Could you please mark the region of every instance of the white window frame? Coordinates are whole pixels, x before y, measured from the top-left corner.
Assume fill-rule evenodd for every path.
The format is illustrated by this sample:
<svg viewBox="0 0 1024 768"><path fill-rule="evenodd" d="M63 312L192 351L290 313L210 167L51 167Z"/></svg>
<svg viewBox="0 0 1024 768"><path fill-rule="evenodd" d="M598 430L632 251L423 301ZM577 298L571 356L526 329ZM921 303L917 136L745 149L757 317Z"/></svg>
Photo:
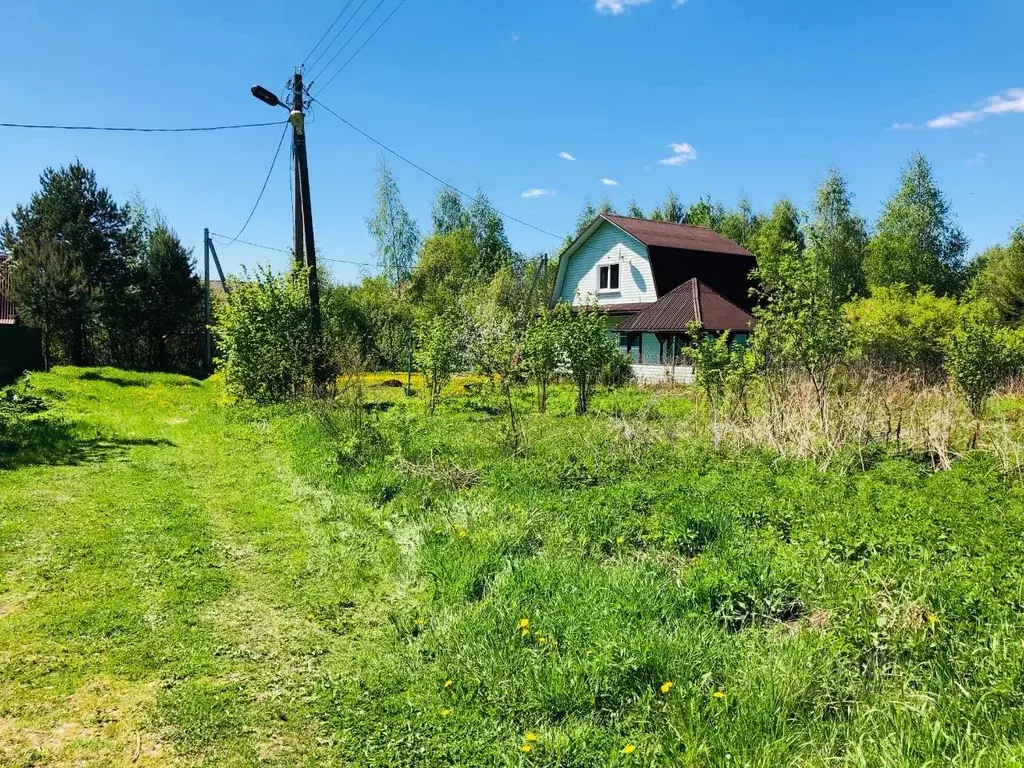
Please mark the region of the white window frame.
<svg viewBox="0 0 1024 768"><path fill-rule="evenodd" d="M615 261L613 263L599 264L597 275L597 291L602 294L621 293L621 265ZM608 287L601 287L602 277L602 273L607 269L607 281ZM615 269L616 283L615 287L611 287L613 271L613 267Z"/></svg>

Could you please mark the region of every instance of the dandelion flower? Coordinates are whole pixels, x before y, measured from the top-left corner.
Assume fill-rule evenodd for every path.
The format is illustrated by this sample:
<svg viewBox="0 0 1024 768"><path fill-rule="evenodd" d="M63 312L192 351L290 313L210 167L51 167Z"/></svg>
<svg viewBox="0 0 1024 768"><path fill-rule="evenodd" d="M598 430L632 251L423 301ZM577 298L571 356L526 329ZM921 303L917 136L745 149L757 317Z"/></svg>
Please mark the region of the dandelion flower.
<svg viewBox="0 0 1024 768"><path fill-rule="evenodd" d="M524 741L528 743L533 742L537 742L539 739L536 733L532 732L525 733Z"/></svg>
<svg viewBox="0 0 1024 768"><path fill-rule="evenodd" d="M440 715L443 717L448 717L452 715L453 711L452 709L446 708L440 710Z"/></svg>
<svg viewBox="0 0 1024 768"><path fill-rule="evenodd" d="M933 613L929 613L927 616L927 620L929 625L934 627L939 621L939 619L937 615Z"/></svg>
<svg viewBox="0 0 1024 768"><path fill-rule="evenodd" d="M722 700L726 698L726 692L718 690L712 694L713 698Z"/></svg>
<svg viewBox="0 0 1024 768"><path fill-rule="evenodd" d="M450 688L453 684L453 680L449 679L444 682L443 687L447 689L448 688Z"/></svg>
<svg viewBox="0 0 1024 768"><path fill-rule="evenodd" d="M671 681L666 681L660 686L660 690L662 694L667 694L671 691L675 684Z"/></svg>
<svg viewBox="0 0 1024 768"><path fill-rule="evenodd" d="M468 533L465 529L461 528L458 530L458 534L460 538L464 538L467 537Z"/></svg>
<svg viewBox="0 0 1024 768"><path fill-rule="evenodd" d="M619 544L623 544L625 540L623 536L619 536L618 538L617 536L616 543Z"/></svg>
<svg viewBox="0 0 1024 768"><path fill-rule="evenodd" d="M519 622L518 627L521 629L525 629L529 626L530 622L528 618L522 618Z"/></svg>
<svg viewBox="0 0 1024 768"><path fill-rule="evenodd" d="M525 743L520 747L521 751L525 753L529 753L533 748L531 744Z"/></svg>
<svg viewBox="0 0 1024 768"><path fill-rule="evenodd" d="M623 753L628 755L633 753L636 749L635 745L631 744L626 744L622 750Z"/></svg>
<svg viewBox="0 0 1024 768"><path fill-rule="evenodd" d="M529 633L529 629L524 628L520 630L520 635L525 638Z"/></svg>

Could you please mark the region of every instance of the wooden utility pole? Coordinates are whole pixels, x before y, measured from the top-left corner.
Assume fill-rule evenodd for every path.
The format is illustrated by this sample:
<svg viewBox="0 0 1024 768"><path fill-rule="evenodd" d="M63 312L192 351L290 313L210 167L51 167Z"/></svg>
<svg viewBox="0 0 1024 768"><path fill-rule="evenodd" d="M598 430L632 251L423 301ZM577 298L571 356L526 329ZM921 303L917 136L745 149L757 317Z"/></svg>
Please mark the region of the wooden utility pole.
<svg viewBox="0 0 1024 768"><path fill-rule="evenodd" d="M212 314L210 288L210 235L209 230L207 227L204 231L204 284L205 306L205 339L204 360L207 370L212 369L212 344L210 328L212 324Z"/></svg>
<svg viewBox="0 0 1024 768"><path fill-rule="evenodd" d="M298 226L301 211L301 231L296 225L295 244L296 257L308 269L308 284L311 312L311 327L315 348L314 372L318 384L323 374L321 342L322 338L317 271L317 261L313 225L305 129L305 98L302 71L300 67L294 74L292 82L293 101L290 119L293 129L293 146L295 161L296 186L295 191L295 219Z"/></svg>

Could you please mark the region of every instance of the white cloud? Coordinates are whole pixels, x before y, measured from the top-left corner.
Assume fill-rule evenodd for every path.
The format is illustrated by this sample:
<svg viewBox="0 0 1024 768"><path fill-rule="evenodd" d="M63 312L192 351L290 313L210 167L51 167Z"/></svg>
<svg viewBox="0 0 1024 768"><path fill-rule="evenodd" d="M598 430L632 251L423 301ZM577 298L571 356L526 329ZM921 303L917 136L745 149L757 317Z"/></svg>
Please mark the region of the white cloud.
<svg viewBox="0 0 1024 768"><path fill-rule="evenodd" d="M679 143L673 142L668 145L674 154L670 157L658 161L663 165L678 166L697 159L698 153L696 149L688 143Z"/></svg>
<svg viewBox="0 0 1024 768"><path fill-rule="evenodd" d="M910 123L895 123L891 126L891 130L908 130L918 127L930 129L945 129L958 128L970 124L979 122L993 116L1017 113L1024 113L1024 88L1013 88L989 97L980 102L974 109L958 111L936 117L927 121L922 126L916 126Z"/></svg>
<svg viewBox="0 0 1024 768"><path fill-rule="evenodd" d="M510 39L513 44L518 43L521 38L518 34L513 33Z"/></svg>
<svg viewBox="0 0 1024 768"><path fill-rule="evenodd" d="M601 184L612 187L619 186L619 182L613 179L606 177L600 179Z"/></svg>
<svg viewBox="0 0 1024 768"><path fill-rule="evenodd" d="M563 159L569 161L576 161L578 158L567 152L563 151L558 153L558 156Z"/></svg>
<svg viewBox="0 0 1024 768"><path fill-rule="evenodd" d="M972 165L978 165L983 164L987 161L989 157L987 153L980 152L968 158L968 163Z"/></svg>
<svg viewBox="0 0 1024 768"><path fill-rule="evenodd" d="M533 188L535 189L526 190L521 194L522 198L529 199L535 199L537 198L556 195L556 191L547 189Z"/></svg>
<svg viewBox="0 0 1024 768"><path fill-rule="evenodd" d="M619 15L627 11L629 7L649 4L653 0L596 0L595 8L600 13L615 15Z"/></svg>

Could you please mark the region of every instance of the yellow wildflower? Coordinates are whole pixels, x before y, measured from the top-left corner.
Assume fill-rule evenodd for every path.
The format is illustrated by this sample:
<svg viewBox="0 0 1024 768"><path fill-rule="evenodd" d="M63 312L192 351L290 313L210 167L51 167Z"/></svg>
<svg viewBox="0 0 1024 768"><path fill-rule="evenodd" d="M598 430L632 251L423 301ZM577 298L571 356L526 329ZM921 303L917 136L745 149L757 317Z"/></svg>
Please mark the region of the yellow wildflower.
<svg viewBox="0 0 1024 768"><path fill-rule="evenodd" d="M465 538L468 534L466 530L462 528L458 528L458 534L460 538Z"/></svg>
<svg viewBox="0 0 1024 768"><path fill-rule="evenodd" d="M522 618L519 622L518 626L520 629L524 629L528 627L530 623L529 619L525 618Z"/></svg>
<svg viewBox="0 0 1024 768"><path fill-rule="evenodd" d="M616 543L619 544L623 544L625 540L623 536L619 536L618 538L617 536Z"/></svg>
<svg viewBox="0 0 1024 768"><path fill-rule="evenodd" d="M525 628L524 628L520 630L520 633L521 637L525 637L529 634L529 630Z"/></svg>
<svg viewBox="0 0 1024 768"><path fill-rule="evenodd" d="M660 686L660 690L662 694L668 694L675 684L671 681L666 681Z"/></svg>
<svg viewBox="0 0 1024 768"><path fill-rule="evenodd" d="M443 717L448 717L453 714L453 710L451 709L446 708L440 710L440 715Z"/></svg>
<svg viewBox="0 0 1024 768"><path fill-rule="evenodd" d="M521 751L525 753L531 752L533 748L531 744L523 744L520 748Z"/></svg>
<svg viewBox="0 0 1024 768"><path fill-rule="evenodd" d="M453 684L453 680L449 679L444 682L443 687L447 689L448 688L450 688Z"/></svg>
<svg viewBox="0 0 1024 768"><path fill-rule="evenodd" d="M625 754L632 754L636 749L635 745L630 744L626 744L621 751Z"/></svg>
<svg viewBox="0 0 1024 768"><path fill-rule="evenodd" d="M537 641L541 644L546 644L548 640L545 636L540 636Z"/></svg>
<svg viewBox="0 0 1024 768"><path fill-rule="evenodd" d="M720 699L724 699L726 698L726 694L724 691L718 690L712 694L713 698Z"/></svg>
<svg viewBox="0 0 1024 768"><path fill-rule="evenodd" d="M524 741L529 743L530 742L537 742L539 739L536 733L532 732L525 733Z"/></svg>
<svg viewBox="0 0 1024 768"><path fill-rule="evenodd" d="M937 615L933 613L928 613L927 618L928 624L933 627L940 621Z"/></svg>

